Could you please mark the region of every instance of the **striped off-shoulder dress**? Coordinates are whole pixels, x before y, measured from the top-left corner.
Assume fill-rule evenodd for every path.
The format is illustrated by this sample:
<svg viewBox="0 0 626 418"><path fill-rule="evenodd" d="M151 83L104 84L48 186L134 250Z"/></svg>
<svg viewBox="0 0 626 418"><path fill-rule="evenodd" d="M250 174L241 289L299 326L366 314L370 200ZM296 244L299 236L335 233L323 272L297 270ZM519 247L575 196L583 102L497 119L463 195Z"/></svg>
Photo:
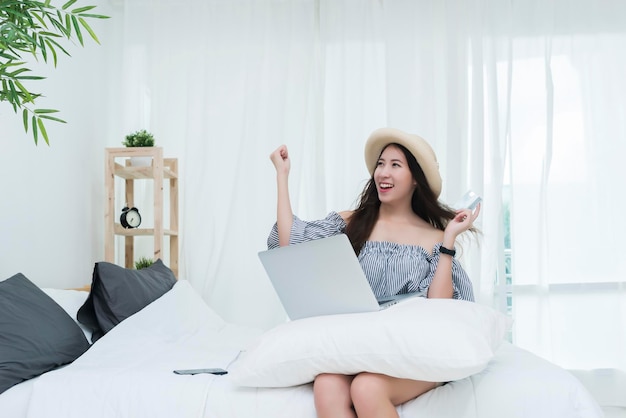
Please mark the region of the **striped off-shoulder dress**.
<svg viewBox="0 0 626 418"><path fill-rule="evenodd" d="M429 286L433 279L440 255L441 243L436 244L431 253L420 246L398 244L390 242L366 241L358 257L361 266L377 298L412 292L427 292ZM290 239L290 245L340 234L345 232L346 224L342 217L336 212L330 212L326 218L314 221L304 221L295 216L292 225ZM468 276L457 259L453 259L452 271L453 289L453 298L474 301L473 289L472 284ZM267 240L268 249L278 247L278 236L277 227L275 223Z"/></svg>

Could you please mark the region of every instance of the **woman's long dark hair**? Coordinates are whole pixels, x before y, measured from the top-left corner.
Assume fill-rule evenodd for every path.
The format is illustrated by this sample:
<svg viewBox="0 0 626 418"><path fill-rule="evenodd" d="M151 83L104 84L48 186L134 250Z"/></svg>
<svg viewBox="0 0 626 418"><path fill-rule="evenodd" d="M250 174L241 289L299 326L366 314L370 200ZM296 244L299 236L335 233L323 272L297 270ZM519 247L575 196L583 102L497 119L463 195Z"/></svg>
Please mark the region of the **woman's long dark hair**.
<svg viewBox="0 0 626 418"><path fill-rule="evenodd" d="M413 177L417 184L412 196L411 203L413 212L436 228L443 231L450 220L454 218L456 212L439 202L429 185L423 171L410 151L400 144L390 143L384 147L380 154L390 145L398 147L404 154ZM346 229L346 234L349 238L357 255L359 254L365 242L370 236L379 215L380 202L373 174L361 194L358 201L357 207L349 219Z"/></svg>

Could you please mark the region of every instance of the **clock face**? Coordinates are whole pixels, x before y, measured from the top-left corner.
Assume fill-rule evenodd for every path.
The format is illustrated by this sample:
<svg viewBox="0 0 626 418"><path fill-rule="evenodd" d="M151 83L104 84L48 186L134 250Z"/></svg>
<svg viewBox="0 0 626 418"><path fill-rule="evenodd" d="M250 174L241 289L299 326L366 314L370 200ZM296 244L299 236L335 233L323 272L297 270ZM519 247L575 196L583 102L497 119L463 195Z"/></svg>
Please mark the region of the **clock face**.
<svg viewBox="0 0 626 418"><path fill-rule="evenodd" d="M137 210L133 209L131 209L127 212L126 219L127 222L130 227L135 228L139 226L141 222L141 218L140 215Z"/></svg>
<svg viewBox="0 0 626 418"><path fill-rule="evenodd" d="M141 221L141 217L138 210L134 207L129 209L130 208L125 207L122 211L120 218L120 222L124 228L136 228L140 225Z"/></svg>

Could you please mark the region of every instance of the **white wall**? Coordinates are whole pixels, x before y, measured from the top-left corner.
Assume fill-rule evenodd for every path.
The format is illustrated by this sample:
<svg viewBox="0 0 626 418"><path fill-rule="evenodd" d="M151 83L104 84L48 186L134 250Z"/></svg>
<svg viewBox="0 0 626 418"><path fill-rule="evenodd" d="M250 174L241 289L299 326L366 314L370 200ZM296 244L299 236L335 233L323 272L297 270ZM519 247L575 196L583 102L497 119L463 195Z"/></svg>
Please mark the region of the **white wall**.
<svg viewBox="0 0 626 418"><path fill-rule="evenodd" d="M60 110L59 117L66 120L67 124L48 122L46 126L50 139L50 147L40 138L39 146L35 146L31 133L24 133L21 114L15 114L8 103L0 101L0 180L0 280L21 272L37 285L63 288L81 286L90 282L94 263L103 258L103 207L104 197L103 174L103 147L118 146L124 137L115 116L105 111L116 95L115 87L116 69L108 68L107 56L116 48L119 19L114 18L103 22L97 21L92 24L101 41L101 46L87 38L85 48L69 47L72 58L60 55L57 69L50 65L32 63L35 74L48 76L44 81L28 83L32 90L44 93L46 97L38 101L38 108L48 107ZM115 16L116 10L109 4L102 4L97 9L100 13Z"/></svg>

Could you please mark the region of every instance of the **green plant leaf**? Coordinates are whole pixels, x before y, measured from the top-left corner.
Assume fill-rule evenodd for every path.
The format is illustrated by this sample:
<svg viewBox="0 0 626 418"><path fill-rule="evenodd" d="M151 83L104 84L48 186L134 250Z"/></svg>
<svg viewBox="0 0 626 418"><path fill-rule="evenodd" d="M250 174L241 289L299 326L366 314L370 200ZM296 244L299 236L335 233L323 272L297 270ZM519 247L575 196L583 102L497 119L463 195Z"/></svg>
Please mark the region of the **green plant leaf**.
<svg viewBox="0 0 626 418"><path fill-rule="evenodd" d="M84 28L85 28L92 38L96 43L100 44L100 42L95 33L88 24L82 17L79 17L79 21Z"/></svg>
<svg viewBox="0 0 626 418"><path fill-rule="evenodd" d="M27 72L32 71L26 68L20 68L11 73L7 73L7 76L11 77L15 79L19 79L18 75L24 72Z"/></svg>
<svg viewBox="0 0 626 418"><path fill-rule="evenodd" d="M25 64L25 62L18 62L10 61L6 63L1 65L0 64L0 69L5 69L11 67L19 66Z"/></svg>
<svg viewBox="0 0 626 418"><path fill-rule="evenodd" d="M47 62L47 51L45 42L44 38L40 37L39 40L39 46L41 53L42 57L44 60L44 62Z"/></svg>
<svg viewBox="0 0 626 418"><path fill-rule="evenodd" d="M79 20L75 17L77 16L71 16L72 23L77 37L82 47L83 45L84 47L83 38L78 21Z"/></svg>
<svg viewBox="0 0 626 418"><path fill-rule="evenodd" d="M70 56L72 55L68 52L68 51L64 49L62 45L59 44L56 40L52 39L49 39L47 40L57 48L61 50L65 55Z"/></svg>
<svg viewBox="0 0 626 418"><path fill-rule="evenodd" d="M53 41L49 39L46 39L46 43L48 46L53 56L53 63L55 68L57 65L57 59L58 59L56 51L53 44Z"/></svg>
<svg viewBox="0 0 626 418"><path fill-rule="evenodd" d="M14 81L9 79L8 82L8 94L12 101L19 102L19 97L18 99L17 92L15 86ZM16 108L15 111L17 111Z"/></svg>
<svg viewBox="0 0 626 418"><path fill-rule="evenodd" d="M38 13L37 12L33 12L32 14L38 21L41 25L43 27L47 29L47 26L45 21L42 16Z"/></svg>
<svg viewBox="0 0 626 418"><path fill-rule="evenodd" d="M62 23L63 21L63 17L62 17L59 12L58 19L59 20L50 18L51 23L54 25L56 29L62 33L64 37L69 38L70 38L72 32L68 32L67 27Z"/></svg>
<svg viewBox="0 0 626 418"><path fill-rule="evenodd" d="M74 14L79 14L87 11L92 10L97 7L95 6L86 6L78 8L72 10L71 13Z"/></svg>
<svg viewBox="0 0 626 418"><path fill-rule="evenodd" d="M16 77L16 79L25 80L42 80L46 78L42 76L30 76L24 75L22 76Z"/></svg>
<svg viewBox="0 0 626 418"><path fill-rule="evenodd" d="M9 60L19 60L20 58L16 55L12 55L2 50L0 50L0 57Z"/></svg>
<svg viewBox="0 0 626 418"><path fill-rule="evenodd" d="M39 116L41 119L45 119L58 122L61 123L67 123L65 120L51 116L47 115L41 115Z"/></svg>
<svg viewBox="0 0 626 418"><path fill-rule="evenodd" d="M34 141L37 146L38 143L38 130L37 126L36 117L33 115L31 119L31 124L33 133Z"/></svg>
<svg viewBox="0 0 626 418"><path fill-rule="evenodd" d="M62 36L57 33L45 31L40 32L40 35L46 35L44 36L48 37L62 38Z"/></svg>
<svg viewBox="0 0 626 418"><path fill-rule="evenodd" d="M32 103L34 99L33 97L27 89L17 80L15 80L15 84L22 93L23 93L24 97L23 103L31 102Z"/></svg>
<svg viewBox="0 0 626 418"><path fill-rule="evenodd" d="M111 17L109 16L95 14L91 14L81 13L80 16L83 17L91 18L104 19L108 19Z"/></svg>
<svg viewBox="0 0 626 418"><path fill-rule="evenodd" d="M60 111L53 109L37 109L33 111L35 112L33 113L38 114L46 114L53 113L57 113Z"/></svg>
<svg viewBox="0 0 626 418"><path fill-rule="evenodd" d="M55 115L58 111L53 109L31 109L28 105L34 105L35 100L43 95L29 90L28 86L23 84L26 81L35 81L45 79L45 77L31 73L30 60L24 60L23 55L30 54L37 60L58 65L58 50L70 57L69 52L61 44L61 39L79 43L84 46L84 29L97 44L101 43L89 23L87 19L106 19L110 17L91 12L98 6L88 5L73 7L79 0L66 0L61 7L54 5L52 0L0 0L0 102L8 102L16 113L21 110L25 133L31 129L35 145L42 136L49 145L49 140L45 125L46 120L62 123L67 123Z"/></svg>
<svg viewBox="0 0 626 418"><path fill-rule="evenodd" d="M47 145L49 145L49 141L48 136L43 120L40 118L38 118L37 121L38 126L43 137Z"/></svg>
<svg viewBox="0 0 626 418"><path fill-rule="evenodd" d="M69 0L69 1L65 3L62 7L62 10L66 10L74 4L78 0Z"/></svg>
<svg viewBox="0 0 626 418"><path fill-rule="evenodd" d="M71 16L68 14L66 14L65 17L65 28L67 33L68 39L71 35L72 31Z"/></svg>

